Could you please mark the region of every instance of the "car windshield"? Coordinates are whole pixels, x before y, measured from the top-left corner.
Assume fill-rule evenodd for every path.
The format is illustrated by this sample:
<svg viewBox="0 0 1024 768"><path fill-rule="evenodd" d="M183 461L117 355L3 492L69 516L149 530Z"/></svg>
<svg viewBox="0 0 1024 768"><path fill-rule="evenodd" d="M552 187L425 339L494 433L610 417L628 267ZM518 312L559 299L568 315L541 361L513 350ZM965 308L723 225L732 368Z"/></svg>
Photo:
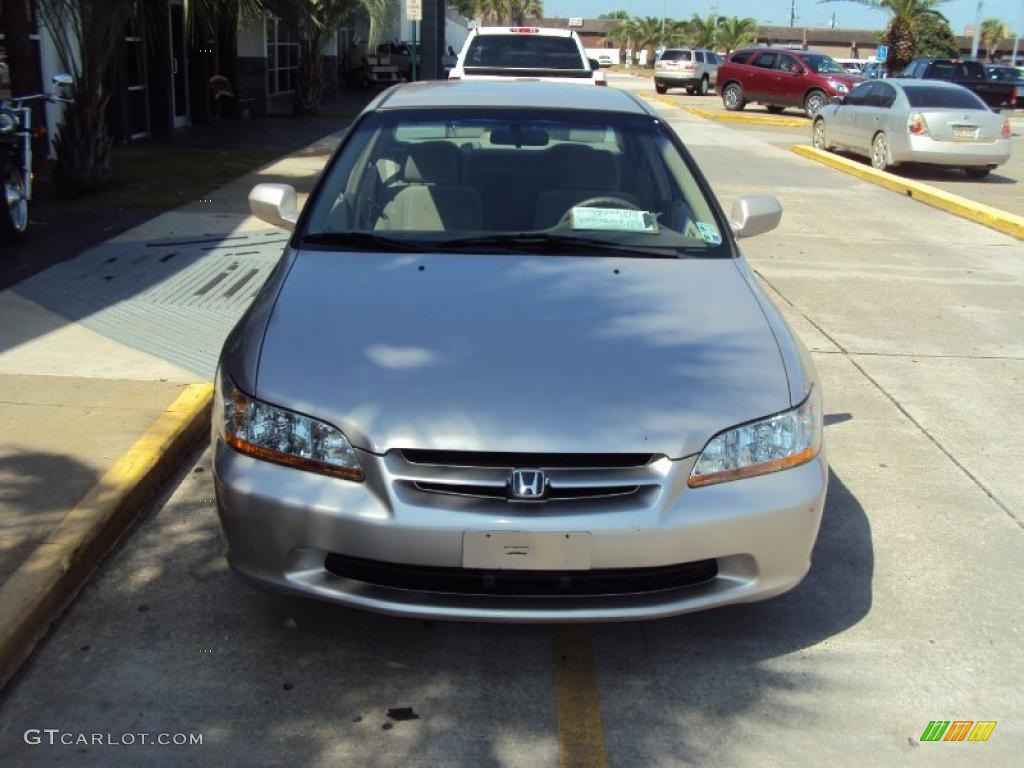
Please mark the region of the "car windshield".
<svg viewBox="0 0 1024 768"><path fill-rule="evenodd" d="M832 73L839 74L848 74L846 70L831 58L827 56L817 55L804 55L802 58L807 67L813 72L821 74L828 74Z"/></svg>
<svg viewBox="0 0 1024 768"><path fill-rule="evenodd" d="M580 52L572 37L556 37L525 33L479 35L472 41L466 57L465 67L528 69L557 69L572 70L585 69Z"/></svg>
<svg viewBox="0 0 1024 768"><path fill-rule="evenodd" d="M571 110L477 109L413 110L381 110L361 120L332 163L308 210L301 236L306 245L353 250L530 250L553 253L584 252L605 255L607 251L666 257L732 255L718 214L665 126L652 116Z"/></svg>
<svg viewBox="0 0 1024 768"><path fill-rule="evenodd" d="M909 85L903 88L911 108L975 109L988 110L987 106L976 95L965 88L955 87L944 87Z"/></svg>

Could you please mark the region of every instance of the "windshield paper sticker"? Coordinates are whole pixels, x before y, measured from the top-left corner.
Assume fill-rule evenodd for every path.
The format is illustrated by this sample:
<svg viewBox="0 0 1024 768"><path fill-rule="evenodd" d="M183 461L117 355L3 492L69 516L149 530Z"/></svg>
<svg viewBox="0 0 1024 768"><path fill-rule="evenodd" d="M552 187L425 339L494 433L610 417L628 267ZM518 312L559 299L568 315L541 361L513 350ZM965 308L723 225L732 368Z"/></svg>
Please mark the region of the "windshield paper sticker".
<svg viewBox="0 0 1024 768"><path fill-rule="evenodd" d="M572 207L571 224L573 230L600 230L657 233L658 227L655 214L639 210L591 207Z"/></svg>
<svg viewBox="0 0 1024 768"><path fill-rule="evenodd" d="M717 245L722 243L722 238L715 227L713 225L703 222L695 222L697 228L701 236L705 243Z"/></svg>

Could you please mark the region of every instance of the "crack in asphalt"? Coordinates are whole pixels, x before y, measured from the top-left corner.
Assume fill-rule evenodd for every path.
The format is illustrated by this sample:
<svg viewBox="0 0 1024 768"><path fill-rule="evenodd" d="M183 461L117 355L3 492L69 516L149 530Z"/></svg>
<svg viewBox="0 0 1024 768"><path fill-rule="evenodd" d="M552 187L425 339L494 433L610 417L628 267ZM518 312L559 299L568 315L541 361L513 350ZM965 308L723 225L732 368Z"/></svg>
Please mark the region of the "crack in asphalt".
<svg viewBox="0 0 1024 768"><path fill-rule="evenodd" d="M1006 504L1000 499L977 477L963 464L902 405L896 397L865 371L852 356L862 353L851 353L831 335L805 313L758 270L754 269L755 274L803 318L837 348L864 377L875 387L937 448L980 490L1013 521L1024 530L1024 521Z"/></svg>

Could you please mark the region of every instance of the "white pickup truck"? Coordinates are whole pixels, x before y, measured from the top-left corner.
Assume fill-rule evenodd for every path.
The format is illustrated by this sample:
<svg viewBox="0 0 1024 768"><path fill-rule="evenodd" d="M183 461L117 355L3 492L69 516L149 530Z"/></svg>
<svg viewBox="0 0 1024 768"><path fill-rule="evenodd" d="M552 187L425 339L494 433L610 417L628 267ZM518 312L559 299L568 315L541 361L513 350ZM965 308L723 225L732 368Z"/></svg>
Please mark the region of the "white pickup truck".
<svg viewBox="0 0 1024 768"><path fill-rule="evenodd" d="M590 60L578 35L573 30L522 26L518 27L481 27L471 31L459 55L456 65L449 73L449 80L500 80L511 79L585 83L601 86L607 86L606 78L596 60Z"/></svg>

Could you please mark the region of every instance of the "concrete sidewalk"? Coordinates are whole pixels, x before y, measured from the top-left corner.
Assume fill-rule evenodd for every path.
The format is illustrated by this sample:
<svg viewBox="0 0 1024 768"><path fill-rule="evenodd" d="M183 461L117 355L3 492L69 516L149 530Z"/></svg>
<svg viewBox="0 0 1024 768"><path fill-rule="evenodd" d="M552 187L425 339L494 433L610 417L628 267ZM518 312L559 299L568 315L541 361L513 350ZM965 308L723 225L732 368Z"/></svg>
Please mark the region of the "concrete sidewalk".
<svg viewBox="0 0 1024 768"><path fill-rule="evenodd" d="M287 235L248 216L247 193L255 183L270 181L294 184L302 202L337 143L346 120L323 121L324 137L209 194L216 206L199 202L162 214L0 293L0 531L0 683L2 687L133 518L139 501L154 490L207 427L210 383L222 342L278 260Z"/></svg>

